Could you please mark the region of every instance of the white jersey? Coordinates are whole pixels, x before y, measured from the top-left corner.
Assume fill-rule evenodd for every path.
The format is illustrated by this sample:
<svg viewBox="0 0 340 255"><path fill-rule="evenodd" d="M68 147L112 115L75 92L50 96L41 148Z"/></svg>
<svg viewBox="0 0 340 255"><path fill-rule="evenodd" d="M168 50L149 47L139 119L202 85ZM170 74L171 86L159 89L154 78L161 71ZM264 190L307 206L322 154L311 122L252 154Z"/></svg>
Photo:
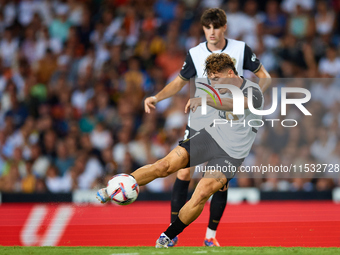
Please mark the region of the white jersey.
<svg viewBox="0 0 340 255"><path fill-rule="evenodd" d="M236 69L240 76L244 75L243 74L243 63L244 57L245 43L244 42L231 39L227 39L226 42L226 46L221 50L211 52L208 48L206 42L201 43L195 47L190 49L189 52L191 56L193 62L196 69L196 77L199 78L207 77L204 72L205 68L205 61L211 53L225 53L229 55L232 59L234 63Z"/></svg>
<svg viewBox="0 0 340 255"><path fill-rule="evenodd" d="M256 72L260 69L261 65L260 61L259 61L251 50L244 42L231 39L226 39L226 46L221 50L212 52L208 48L207 42L204 42L190 49L181 71L179 75L182 79L187 80L191 78L195 78L195 86L197 81L203 81L207 82L205 71L205 61L210 54L215 53L227 53L232 59L239 75L242 76L244 69ZM212 121L215 109L207 105L207 114L202 116L200 107L197 109L195 113L190 112L188 122L188 126L195 130L198 130L203 128ZM206 92L196 89L195 93L195 97L201 97L204 93L206 96Z"/></svg>
<svg viewBox="0 0 340 255"><path fill-rule="evenodd" d="M247 157L254 141L257 132L258 126L261 126L262 121L262 117L253 113L248 109L244 109L244 115L233 115L232 112L217 110L215 108L215 113L212 119L220 119L227 120L229 123L220 124L210 125L205 127L206 130L225 152L230 156L237 159L241 159ZM253 104L256 109L263 110L263 95L259 86L259 85L248 80L245 79L240 89L247 98L247 91L248 87L251 87L253 91ZM232 98L232 94L228 93L222 96L225 98Z"/></svg>

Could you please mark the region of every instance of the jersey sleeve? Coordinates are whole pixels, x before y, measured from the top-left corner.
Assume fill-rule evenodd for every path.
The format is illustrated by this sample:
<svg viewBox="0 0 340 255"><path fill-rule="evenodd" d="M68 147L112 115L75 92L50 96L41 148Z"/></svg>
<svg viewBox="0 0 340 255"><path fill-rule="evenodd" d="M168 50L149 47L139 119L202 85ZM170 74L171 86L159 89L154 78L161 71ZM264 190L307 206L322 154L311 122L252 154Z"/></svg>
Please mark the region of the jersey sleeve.
<svg viewBox="0 0 340 255"><path fill-rule="evenodd" d="M179 74L180 78L182 78L184 80L188 80L196 75L196 69L193 62L192 58L190 54L190 52L188 52L184 63L181 70Z"/></svg>
<svg viewBox="0 0 340 255"><path fill-rule="evenodd" d="M256 109L260 107L261 107L263 99L262 95L259 89L255 87L248 87L252 89L252 95L253 107ZM246 97L248 97L248 89L244 89L243 91L243 95Z"/></svg>
<svg viewBox="0 0 340 255"><path fill-rule="evenodd" d="M251 72L255 73L260 69L262 65L260 61L252 51L250 47L246 44L245 47L244 52L244 56L243 69L253 71Z"/></svg>

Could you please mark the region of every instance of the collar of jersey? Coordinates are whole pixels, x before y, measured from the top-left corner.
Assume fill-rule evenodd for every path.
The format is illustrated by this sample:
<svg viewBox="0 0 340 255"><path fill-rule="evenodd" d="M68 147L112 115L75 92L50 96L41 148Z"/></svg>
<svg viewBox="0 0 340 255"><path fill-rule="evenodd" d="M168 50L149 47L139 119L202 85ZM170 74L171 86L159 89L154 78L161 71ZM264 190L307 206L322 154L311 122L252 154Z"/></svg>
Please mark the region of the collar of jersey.
<svg viewBox="0 0 340 255"><path fill-rule="evenodd" d="M220 52L223 52L226 48L228 44L228 41L226 37L225 40L226 43L224 47ZM207 43L209 42L206 42L206 46L207 50L211 53L213 53L208 47Z"/></svg>
<svg viewBox="0 0 340 255"><path fill-rule="evenodd" d="M243 80L242 84L240 88L242 90L244 88L246 81L246 79L242 76L240 76Z"/></svg>

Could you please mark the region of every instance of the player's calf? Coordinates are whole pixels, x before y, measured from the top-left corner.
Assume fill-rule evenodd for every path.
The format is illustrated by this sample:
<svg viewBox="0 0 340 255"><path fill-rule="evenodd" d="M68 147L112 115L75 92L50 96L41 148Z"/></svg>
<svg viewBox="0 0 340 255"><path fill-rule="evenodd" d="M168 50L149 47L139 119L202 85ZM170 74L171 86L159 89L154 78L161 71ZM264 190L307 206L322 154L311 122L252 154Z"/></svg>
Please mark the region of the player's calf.
<svg viewBox="0 0 340 255"><path fill-rule="evenodd" d="M165 159L158 160L155 164L154 162L155 170L155 172L157 176L157 178L162 178L166 177L170 174L169 169L170 169L170 165L169 161L165 158Z"/></svg>
<svg viewBox="0 0 340 255"><path fill-rule="evenodd" d="M209 197L223 187L227 183L227 179L220 171L215 173L206 175L203 179L201 179L196 188L191 198L182 208L179 213L179 216L184 224L189 224L197 218L203 209L204 206Z"/></svg>
<svg viewBox="0 0 340 255"><path fill-rule="evenodd" d="M131 174L137 181L138 185L143 186L157 178L165 177L175 172L184 167L188 164L189 159L189 155L185 149L179 146L178 146L173 150L164 158L160 160L153 164L147 165L138 169Z"/></svg>

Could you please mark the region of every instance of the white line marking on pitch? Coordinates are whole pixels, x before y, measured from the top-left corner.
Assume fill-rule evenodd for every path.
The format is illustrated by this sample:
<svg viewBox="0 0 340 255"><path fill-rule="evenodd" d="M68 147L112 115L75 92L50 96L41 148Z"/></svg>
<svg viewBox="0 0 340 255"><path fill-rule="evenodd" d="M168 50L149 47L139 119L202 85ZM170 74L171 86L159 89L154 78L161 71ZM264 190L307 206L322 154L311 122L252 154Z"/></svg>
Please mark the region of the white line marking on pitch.
<svg viewBox="0 0 340 255"><path fill-rule="evenodd" d="M113 255L139 255L139 253L112 253L114 254L110 254Z"/></svg>

